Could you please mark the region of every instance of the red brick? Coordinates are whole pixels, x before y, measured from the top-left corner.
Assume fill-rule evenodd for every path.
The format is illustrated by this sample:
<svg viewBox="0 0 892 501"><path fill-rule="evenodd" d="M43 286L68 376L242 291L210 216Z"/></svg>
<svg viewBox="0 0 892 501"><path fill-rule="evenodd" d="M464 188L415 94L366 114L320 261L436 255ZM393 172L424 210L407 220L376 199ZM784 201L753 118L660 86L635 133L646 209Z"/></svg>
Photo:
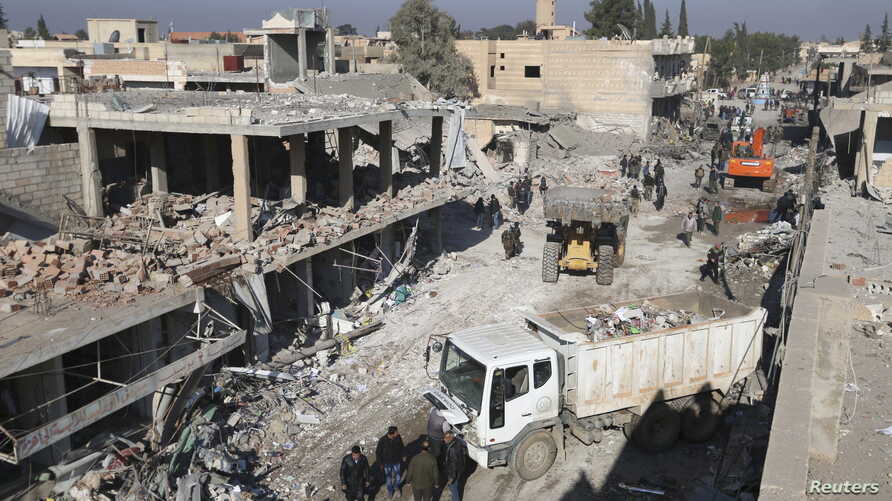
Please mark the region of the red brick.
<svg viewBox="0 0 892 501"><path fill-rule="evenodd" d="M862 277L858 277L856 278L851 278L850 281L851 285L858 287L862 287L866 286L866 278Z"/></svg>

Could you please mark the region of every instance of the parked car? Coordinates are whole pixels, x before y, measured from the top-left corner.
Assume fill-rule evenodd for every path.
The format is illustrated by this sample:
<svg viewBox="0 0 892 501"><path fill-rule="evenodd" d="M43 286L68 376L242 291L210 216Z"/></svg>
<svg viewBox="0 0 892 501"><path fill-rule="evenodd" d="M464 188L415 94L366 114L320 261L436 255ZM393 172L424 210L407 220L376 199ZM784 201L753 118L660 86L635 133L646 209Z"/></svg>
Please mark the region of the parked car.
<svg viewBox="0 0 892 501"><path fill-rule="evenodd" d="M712 88L705 91L707 95L713 96L721 100L728 99L729 95L721 89L716 88Z"/></svg>

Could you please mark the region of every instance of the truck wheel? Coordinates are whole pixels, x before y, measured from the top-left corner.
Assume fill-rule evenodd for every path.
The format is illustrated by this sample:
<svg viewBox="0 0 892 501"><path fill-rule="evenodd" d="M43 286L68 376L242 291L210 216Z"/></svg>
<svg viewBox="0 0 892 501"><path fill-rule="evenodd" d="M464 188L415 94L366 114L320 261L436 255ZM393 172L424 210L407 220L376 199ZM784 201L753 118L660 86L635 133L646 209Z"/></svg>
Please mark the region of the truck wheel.
<svg viewBox="0 0 892 501"><path fill-rule="evenodd" d="M539 430L530 434L515 448L511 457L511 467L524 480L528 481L536 479L544 475L554 463L557 453L557 448L553 437L547 430Z"/></svg>
<svg viewBox="0 0 892 501"><path fill-rule="evenodd" d="M664 451L672 447L678 439L681 426L681 418L678 413L663 402L652 405L643 416L633 416L632 420L624 425L623 429L625 436L641 449L651 452L657 452Z"/></svg>
<svg viewBox="0 0 892 501"><path fill-rule="evenodd" d="M613 263L614 267L618 267L623 265L625 256L625 242L619 244L613 257Z"/></svg>
<svg viewBox="0 0 892 501"><path fill-rule="evenodd" d="M614 258L614 250L612 245L600 245L598 248L598 264L596 272L596 281L598 285L611 285L613 281L614 269L613 256Z"/></svg>
<svg viewBox="0 0 892 501"><path fill-rule="evenodd" d="M695 396L682 411L681 420L681 433L685 440L696 443L704 442L710 439L716 431L720 423L721 415L721 410L719 405L712 397L711 393L702 393Z"/></svg>
<svg viewBox="0 0 892 501"><path fill-rule="evenodd" d="M543 249L542 270L542 281L548 283L555 283L558 279L559 269L558 262L562 247L562 242L546 242Z"/></svg>

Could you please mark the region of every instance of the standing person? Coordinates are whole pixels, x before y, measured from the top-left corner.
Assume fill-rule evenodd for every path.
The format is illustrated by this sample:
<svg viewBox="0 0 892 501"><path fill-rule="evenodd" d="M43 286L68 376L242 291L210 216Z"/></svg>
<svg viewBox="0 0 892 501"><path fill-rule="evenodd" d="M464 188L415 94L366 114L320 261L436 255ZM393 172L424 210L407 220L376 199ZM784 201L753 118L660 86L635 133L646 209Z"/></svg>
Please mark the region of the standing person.
<svg viewBox="0 0 892 501"><path fill-rule="evenodd" d="M668 194L665 183L662 182L656 185L656 189L657 199L655 203L655 207L659 212L664 207L665 201Z"/></svg>
<svg viewBox="0 0 892 501"><path fill-rule="evenodd" d="M546 176L542 176L542 177L539 184L539 189L540 195L543 199L544 201L544 197L548 189L547 180Z"/></svg>
<svg viewBox="0 0 892 501"><path fill-rule="evenodd" d="M633 179L638 180L639 178L641 166L641 156L634 156L630 168L629 177Z"/></svg>
<svg viewBox="0 0 892 501"><path fill-rule="evenodd" d="M654 179L649 175L645 176L643 181L644 191L644 199L648 201L652 200L653 193L655 185Z"/></svg>
<svg viewBox="0 0 892 501"><path fill-rule="evenodd" d="M512 231L514 251L514 255L520 255L522 246L521 239L521 232L519 226L519 222L515 221L512 225L511 229Z"/></svg>
<svg viewBox="0 0 892 501"><path fill-rule="evenodd" d="M647 161L641 171L641 176L646 177L651 175L651 166L650 161Z"/></svg>
<svg viewBox="0 0 892 501"><path fill-rule="evenodd" d="M509 208L514 209L516 206L516 189L513 181L508 181L507 192L509 200Z"/></svg>
<svg viewBox="0 0 892 501"><path fill-rule="evenodd" d="M368 460L362 453L361 448L357 445L353 445L351 452L342 459L339 473L342 491L344 492L347 501L365 501L365 491L369 484L370 476L370 470Z"/></svg>
<svg viewBox="0 0 892 501"><path fill-rule="evenodd" d="M482 197L478 197L478 198L474 205L474 211L476 222L475 228L482 229L484 222L485 205Z"/></svg>
<svg viewBox="0 0 892 501"><path fill-rule="evenodd" d="M722 251L721 244L717 243L707 251L707 261L701 268L701 274L700 281L704 281L707 276L711 278L713 282L717 284L719 279L719 263L722 257Z"/></svg>
<svg viewBox="0 0 892 501"><path fill-rule="evenodd" d="M698 200L696 208L697 230L698 233L702 233L705 226L705 222L707 217L706 211L707 213L705 200L702 198Z"/></svg>
<svg viewBox="0 0 892 501"><path fill-rule="evenodd" d="M439 457L445 432L450 429L450 425L446 419L436 407L432 407L429 413L427 427L427 439L430 445L433 456Z"/></svg>
<svg viewBox="0 0 892 501"><path fill-rule="evenodd" d="M622 177L626 177L629 164L628 154L624 154L621 160L620 161L621 175Z"/></svg>
<svg viewBox="0 0 892 501"><path fill-rule="evenodd" d="M687 248L691 246L693 232L695 231L697 223L694 217L693 212L688 212L687 216L684 217L682 223L682 231L683 235L684 243Z"/></svg>
<svg viewBox="0 0 892 501"><path fill-rule="evenodd" d="M461 482L465 467L465 449L463 444L457 439L452 431L447 431L444 436L444 447L442 453L442 461L445 484L449 489L452 496L452 501L461 501Z"/></svg>
<svg viewBox="0 0 892 501"><path fill-rule="evenodd" d="M523 185L523 191L526 198L525 199L526 206L529 207L532 202L532 181L529 175L527 174L522 181Z"/></svg>
<svg viewBox="0 0 892 501"><path fill-rule="evenodd" d="M397 497L401 496L400 486L401 482L401 465L406 459L405 446L396 426L390 426L386 434L379 439L376 449L376 458L383 466L386 479L386 487L388 494L392 499L397 492Z"/></svg>
<svg viewBox="0 0 892 501"><path fill-rule="evenodd" d="M701 187L702 180L705 174L705 172L702 166L698 166L694 174L695 178L694 187L698 189Z"/></svg>
<svg viewBox="0 0 892 501"><path fill-rule="evenodd" d="M718 171L714 165L710 167L709 178L709 190L713 193L718 193L718 186L717 182L718 178Z"/></svg>
<svg viewBox="0 0 892 501"><path fill-rule="evenodd" d="M499 228L502 221L501 206L499 201L493 193L490 198L488 208L492 223L493 228Z"/></svg>
<svg viewBox="0 0 892 501"><path fill-rule="evenodd" d="M632 216L637 216L639 211L641 196L637 185L634 185L630 193L631 205L631 212Z"/></svg>
<svg viewBox="0 0 892 501"><path fill-rule="evenodd" d="M715 142L711 150L710 155L711 160L710 165L714 165L717 159L717 155L718 142Z"/></svg>
<svg viewBox="0 0 892 501"><path fill-rule="evenodd" d="M429 452L430 444L427 440L423 440L420 445L422 451L413 458L409 464L405 482L413 487L412 489L414 501L432 501L434 490L439 488L439 469L437 458Z"/></svg>
<svg viewBox="0 0 892 501"><path fill-rule="evenodd" d="M717 201L713 205L711 216L713 224L713 233L718 237L720 229L720 224L723 219L723 212L719 202Z"/></svg>
<svg viewBox="0 0 892 501"><path fill-rule="evenodd" d="M508 260L515 255L515 251L514 244L515 241L514 236L513 227L510 227L502 231L501 240L505 254L505 259Z"/></svg>
<svg viewBox="0 0 892 501"><path fill-rule="evenodd" d="M657 185L664 183L664 179L665 171L660 159L658 159L654 167L654 178Z"/></svg>

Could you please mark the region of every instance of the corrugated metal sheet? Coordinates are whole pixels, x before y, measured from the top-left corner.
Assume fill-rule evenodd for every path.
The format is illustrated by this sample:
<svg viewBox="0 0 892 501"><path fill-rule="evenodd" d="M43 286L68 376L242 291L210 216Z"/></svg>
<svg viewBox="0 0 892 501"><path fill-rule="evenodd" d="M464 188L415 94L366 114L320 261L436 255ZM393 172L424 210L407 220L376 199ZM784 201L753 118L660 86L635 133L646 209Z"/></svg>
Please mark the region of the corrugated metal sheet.
<svg viewBox="0 0 892 501"><path fill-rule="evenodd" d="M10 94L8 94L8 106L6 127L7 147L11 148L20 147L32 147L37 145L45 125L49 111L49 107L35 100L23 98Z"/></svg>

